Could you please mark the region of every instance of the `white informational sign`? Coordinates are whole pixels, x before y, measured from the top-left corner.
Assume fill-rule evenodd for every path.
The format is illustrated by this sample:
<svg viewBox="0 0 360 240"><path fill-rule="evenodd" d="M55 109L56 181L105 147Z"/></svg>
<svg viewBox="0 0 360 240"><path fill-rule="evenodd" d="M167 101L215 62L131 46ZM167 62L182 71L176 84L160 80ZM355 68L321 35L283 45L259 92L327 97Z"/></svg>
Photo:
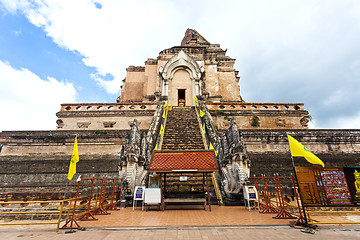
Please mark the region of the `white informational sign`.
<svg viewBox="0 0 360 240"><path fill-rule="evenodd" d="M145 187L141 186L137 186L135 187L134 196L134 200L143 200L144 198L144 191Z"/></svg>
<svg viewBox="0 0 360 240"><path fill-rule="evenodd" d="M187 176L180 176L180 181L187 181Z"/></svg>
<svg viewBox="0 0 360 240"><path fill-rule="evenodd" d="M159 188L146 188L145 190L145 194L144 203L147 205L157 205L161 204L161 189Z"/></svg>
<svg viewBox="0 0 360 240"><path fill-rule="evenodd" d="M245 202L250 212L251 207L251 203L256 210L256 206L259 207L258 194L258 193L255 186L244 186L243 191Z"/></svg>
<svg viewBox="0 0 360 240"><path fill-rule="evenodd" d="M255 186L244 186L244 198L247 200L258 200L258 197L257 192Z"/></svg>
<svg viewBox="0 0 360 240"><path fill-rule="evenodd" d="M133 206L133 212L136 204L136 201L142 201L144 200L144 193L145 187L143 186L136 186L134 191ZM142 211L143 209L143 202L142 203Z"/></svg>

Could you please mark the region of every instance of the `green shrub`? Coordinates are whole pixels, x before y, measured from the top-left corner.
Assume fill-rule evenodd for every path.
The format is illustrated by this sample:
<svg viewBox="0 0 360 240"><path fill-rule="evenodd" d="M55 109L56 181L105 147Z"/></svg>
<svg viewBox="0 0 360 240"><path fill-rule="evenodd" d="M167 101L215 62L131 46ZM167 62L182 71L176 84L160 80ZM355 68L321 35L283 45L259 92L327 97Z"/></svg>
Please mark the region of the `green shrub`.
<svg viewBox="0 0 360 240"><path fill-rule="evenodd" d="M95 132L94 130L95 134L105 134L109 133L105 130L95 130Z"/></svg>

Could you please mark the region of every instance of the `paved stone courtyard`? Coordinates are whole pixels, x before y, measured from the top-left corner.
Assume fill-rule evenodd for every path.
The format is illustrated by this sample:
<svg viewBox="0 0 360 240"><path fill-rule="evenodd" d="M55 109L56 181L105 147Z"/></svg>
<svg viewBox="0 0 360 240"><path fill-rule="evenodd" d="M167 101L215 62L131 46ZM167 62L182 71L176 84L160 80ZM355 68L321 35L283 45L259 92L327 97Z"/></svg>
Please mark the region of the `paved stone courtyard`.
<svg viewBox="0 0 360 240"><path fill-rule="evenodd" d="M65 234L65 230L61 230L56 234L54 225L20 226L0 226L0 239L12 240L13 239L34 239L38 240L45 239L89 239L93 240L102 239L124 239L128 240L153 239L235 239L360 239L360 225L319 225L315 234L303 233L300 228L293 228L289 226L289 219L273 219L274 214L259 214L258 211L249 211L243 207L223 207L213 206L212 212L201 210L167 210L163 212L154 210L148 211L142 211L139 206L134 212L130 207L116 211L111 211L111 215L96 215L99 221L79 221L81 226L86 227L85 231L78 230L74 233Z"/></svg>
<svg viewBox="0 0 360 240"><path fill-rule="evenodd" d="M152 227L146 228L142 227L126 228L117 227L109 228L88 228L84 231L77 230L75 233L67 234L62 230L56 233L53 228L45 227L14 227L0 228L0 239L12 240L15 239L19 240L28 239L44 240L71 239L101 240L122 239L131 240L152 239L156 240L161 239L213 239L217 240L230 239L353 239L351 240L360 239L360 226L334 226L333 225L319 227L315 234L304 233L297 229L292 228L288 226L261 226L251 227L235 226L229 227L225 226L197 227L170 227L156 228Z"/></svg>
<svg viewBox="0 0 360 240"><path fill-rule="evenodd" d="M141 207L137 207L134 212L131 207L126 208L119 211L111 211L111 215L95 215L100 220L96 221L84 221L80 222L80 225L86 227L97 227L101 226L106 227L117 227L154 226L158 227L169 226L235 226L239 225L246 226L273 225L289 225L289 219L273 219L274 214L259 214L259 212L254 210L249 211L243 206L225 206L227 207L212 206L212 212L202 210L200 205L196 211L192 208L160 211L155 210L145 211L141 211Z"/></svg>

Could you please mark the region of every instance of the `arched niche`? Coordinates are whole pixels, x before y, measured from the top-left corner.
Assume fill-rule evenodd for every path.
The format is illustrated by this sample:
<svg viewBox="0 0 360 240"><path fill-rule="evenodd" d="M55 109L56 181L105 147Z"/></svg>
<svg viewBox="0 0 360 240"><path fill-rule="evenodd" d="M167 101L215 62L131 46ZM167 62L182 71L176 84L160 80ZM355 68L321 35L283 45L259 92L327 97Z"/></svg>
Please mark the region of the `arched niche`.
<svg viewBox="0 0 360 240"><path fill-rule="evenodd" d="M194 100L195 95L201 95L201 85L202 73L204 72L204 68L199 66L195 61L182 50L169 60L164 66L159 68L159 72L162 79L162 96L167 97L170 105L174 106L178 105L175 95L179 95L179 99L182 93L179 91L184 91L186 95L186 105L190 106L194 105L193 98ZM189 80L192 84L189 84L187 79L183 79L184 83L182 88L180 83L173 83L173 79L178 81L180 80L176 78L174 79L175 74L179 75L180 74L184 75L185 70L188 74ZM188 100L191 99L191 101Z"/></svg>

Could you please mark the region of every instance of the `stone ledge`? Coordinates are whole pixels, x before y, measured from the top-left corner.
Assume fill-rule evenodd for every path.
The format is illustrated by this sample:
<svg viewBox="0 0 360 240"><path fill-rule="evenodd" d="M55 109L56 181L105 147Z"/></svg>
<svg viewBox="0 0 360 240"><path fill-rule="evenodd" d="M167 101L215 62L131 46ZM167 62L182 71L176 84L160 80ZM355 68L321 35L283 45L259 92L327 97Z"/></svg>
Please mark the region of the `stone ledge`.
<svg viewBox="0 0 360 240"><path fill-rule="evenodd" d="M105 137L107 138L114 137L118 138L120 137L124 137L130 132L130 128L129 130L64 130L58 131L60 130L30 131L6 131L0 132L0 141L2 141L6 138L7 139L24 139L28 138L39 139L43 139L47 141L51 140L55 140L64 139L68 140L73 139L69 142L74 142L75 133L76 134L84 139L86 138L90 139L91 138Z"/></svg>
<svg viewBox="0 0 360 240"><path fill-rule="evenodd" d="M230 101L222 102L217 102L205 101L205 103L209 110L242 110L275 111L305 111L304 108L304 104L302 103L250 103Z"/></svg>
<svg viewBox="0 0 360 240"><path fill-rule="evenodd" d="M277 141L281 140L283 142L288 142L287 138L287 134L291 135L300 141L301 139L308 138L307 141L312 139L315 142L326 142L324 141L332 142L340 139L345 142L352 142L360 144L360 129L279 129L275 130L267 129L242 129L238 131L244 136L242 137L246 138L255 137L260 138L258 137L270 139L272 138L275 142L277 138Z"/></svg>
<svg viewBox="0 0 360 240"><path fill-rule="evenodd" d="M133 102L129 101L129 102L107 103L67 103L61 104L61 107L60 111L66 111L64 112L71 111L95 111L93 112L102 111L114 111L143 110L155 110L157 106L160 103L154 102Z"/></svg>
<svg viewBox="0 0 360 240"><path fill-rule="evenodd" d="M224 110L209 110L212 116L229 116L227 117L236 116L240 117L245 116L254 116L254 115L270 117L279 116L289 115L300 116L308 115L308 111L304 110L295 110L297 111L289 110L291 111L283 110L240 110L236 109L232 110L231 109L228 109ZM223 111L222 113L218 113L218 111Z"/></svg>
<svg viewBox="0 0 360 240"><path fill-rule="evenodd" d="M127 116L131 117L136 116L153 116L155 110L132 110L122 111L118 110L120 111L87 111L89 112L81 111L70 111L66 112L62 111L56 113L56 116L60 118L73 117L110 117Z"/></svg>

